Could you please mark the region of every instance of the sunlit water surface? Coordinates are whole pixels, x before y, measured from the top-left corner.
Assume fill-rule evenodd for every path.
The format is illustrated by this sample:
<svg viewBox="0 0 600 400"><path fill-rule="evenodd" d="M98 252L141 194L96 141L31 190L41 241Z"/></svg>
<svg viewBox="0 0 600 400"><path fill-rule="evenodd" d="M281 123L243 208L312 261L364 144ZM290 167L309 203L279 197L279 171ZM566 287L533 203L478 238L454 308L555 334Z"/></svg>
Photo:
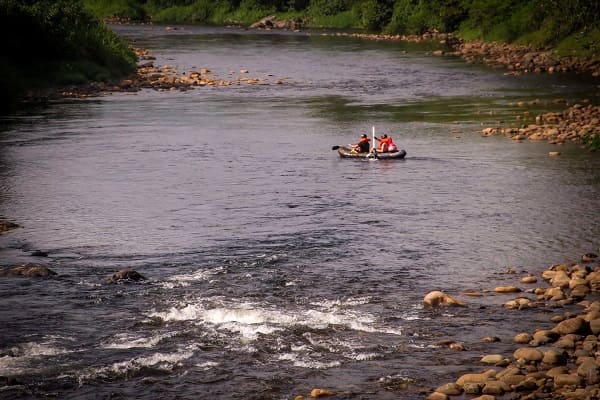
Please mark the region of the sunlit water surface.
<svg viewBox="0 0 600 400"><path fill-rule="evenodd" d="M289 399L319 386L346 393L339 398L383 399L422 398L422 393L465 372L481 369L478 359L484 353L510 352L513 333L549 324L549 311L513 312L499 307L508 297L490 294L466 300L467 308L436 311L422 308L422 299L429 290L443 290L458 297L463 290L488 291L501 284L516 284L522 271L537 273L552 263L575 259L599 246L600 157L571 144L560 147L561 157L549 157L547 152L558 149L546 143L517 143L502 137L480 137L481 128L503 122L530 123L538 112L597 97L597 83L585 77L528 75L516 77L449 57L431 57L432 47L356 40L321 35L251 32L230 28L185 27L170 31L157 27L114 27L157 56L156 65L174 65L181 72L208 68L219 78L259 77L265 84L177 91L116 94L88 100L65 100L3 118L0 133L0 216L23 226L0 237L0 264L34 263L48 266L59 274L52 279L1 279L0 284L0 375L16 379L0 389L0 398L127 399L182 398ZM341 160L330 147L349 143L373 128L388 133L409 153L405 160L394 162ZM149 279L140 283L107 284L107 277L122 268L134 268ZM435 344L447 340L462 342L469 351L459 352ZM492 345L480 341L485 335L496 335L503 341ZM49 258L30 257L32 250L48 251ZM517 275L503 274L507 268L515 268Z"/></svg>

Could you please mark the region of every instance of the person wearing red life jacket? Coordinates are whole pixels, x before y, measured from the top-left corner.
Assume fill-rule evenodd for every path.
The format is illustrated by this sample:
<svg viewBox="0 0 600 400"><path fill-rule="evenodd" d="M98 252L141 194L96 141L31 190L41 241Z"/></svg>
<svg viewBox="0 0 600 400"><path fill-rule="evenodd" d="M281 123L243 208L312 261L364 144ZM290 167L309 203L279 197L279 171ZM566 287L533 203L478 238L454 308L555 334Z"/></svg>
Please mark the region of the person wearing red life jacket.
<svg viewBox="0 0 600 400"><path fill-rule="evenodd" d="M375 139L379 141L378 148L376 149L380 152L389 152L396 151L397 147L394 143L391 137L386 134L385 134L380 138L375 137ZM394 150L391 149L393 148Z"/></svg>

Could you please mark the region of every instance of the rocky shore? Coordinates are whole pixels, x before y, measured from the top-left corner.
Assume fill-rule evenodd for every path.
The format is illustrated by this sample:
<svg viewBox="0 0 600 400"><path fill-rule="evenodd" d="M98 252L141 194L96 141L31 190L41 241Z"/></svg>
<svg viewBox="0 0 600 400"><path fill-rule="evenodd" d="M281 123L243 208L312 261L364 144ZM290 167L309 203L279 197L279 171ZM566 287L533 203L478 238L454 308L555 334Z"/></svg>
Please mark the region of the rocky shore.
<svg viewBox="0 0 600 400"><path fill-rule="evenodd" d="M486 354L479 360L483 368L460 376L454 381L442 384L427 395L427 400L447 400L454 396L465 396L479 400L494 400L498 397L523 400L544 399L573 399L590 400L600 398L600 301L598 297L600 290L600 265L597 254L590 253L583 256L579 262L556 264L543 271L539 277L547 285L523 291L517 285L494 288L495 293L526 293L506 302L502 306L514 313L533 308L558 309L569 306L578 307L579 311L558 313L549 319L556 325L550 329L539 329L534 332L515 332L513 354ZM465 306L464 302L456 300L442 292L436 291L424 297L424 305L430 307ZM536 284L538 280L535 275L527 274L520 278L520 285Z"/></svg>
<svg viewBox="0 0 600 400"><path fill-rule="evenodd" d="M523 125L519 127L486 127L481 132L483 136L488 136L500 134L517 141L527 140L540 141L547 141L552 144L563 144L570 141L589 145L593 145L596 141L600 140L600 106L576 104L561 112L551 112L541 114L535 117L535 123L531 124ZM551 152L551 155L557 155L559 152Z"/></svg>
<svg viewBox="0 0 600 400"><path fill-rule="evenodd" d="M406 42L420 43L425 42L434 42L440 44L444 49L433 51L432 54L437 56L448 55L458 56L471 63L482 63L496 67L507 69L509 74L518 75L522 73L561 73L570 72L590 74L595 77L600 77L600 60L580 60L574 57L560 57L554 51L545 49L538 49L532 46L518 45L494 42L486 42L479 40L465 40L451 33L428 32L421 35L396 35L357 33L346 33L324 34L328 35L352 37L369 40Z"/></svg>
<svg viewBox="0 0 600 400"><path fill-rule="evenodd" d="M148 50L140 48L133 48L139 63L135 73L123 79L107 82L93 82L82 85L75 85L40 91L32 91L26 95L26 101L37 101L52 100L62 98L88 98L122 92L137 92L143 89L152 89L158 91L178 91L183 92L203 87L221 87L245 85L279 85L288 84L288 78L276 78L272 76L262 77L250 77L250 71L243 69L236 71L230 70L227 78L221 78L208 68L196 68L189 71L179 72L175 66L166 65L160 66L155 66L155 58Z"/></svg>

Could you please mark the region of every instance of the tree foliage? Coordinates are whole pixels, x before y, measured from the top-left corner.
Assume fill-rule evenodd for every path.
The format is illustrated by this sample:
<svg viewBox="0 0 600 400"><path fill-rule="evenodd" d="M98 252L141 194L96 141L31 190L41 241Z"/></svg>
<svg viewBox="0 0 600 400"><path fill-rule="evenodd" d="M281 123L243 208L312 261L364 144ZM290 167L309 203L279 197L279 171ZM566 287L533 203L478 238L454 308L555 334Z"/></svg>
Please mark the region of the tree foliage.
<svg viewBox="0 0 600 400"><path fill-rule="evenodd" d="M3 57L5 61L0 66L0 85L6 99L13 98L25 89L49 84L79 82L91 79L104 80L133 71L135 67L135 58L131 51L123 41L100 21L86 10L80 2L64 0L53 1L43 0L0 0L0 33L3 39Z"/></svg>

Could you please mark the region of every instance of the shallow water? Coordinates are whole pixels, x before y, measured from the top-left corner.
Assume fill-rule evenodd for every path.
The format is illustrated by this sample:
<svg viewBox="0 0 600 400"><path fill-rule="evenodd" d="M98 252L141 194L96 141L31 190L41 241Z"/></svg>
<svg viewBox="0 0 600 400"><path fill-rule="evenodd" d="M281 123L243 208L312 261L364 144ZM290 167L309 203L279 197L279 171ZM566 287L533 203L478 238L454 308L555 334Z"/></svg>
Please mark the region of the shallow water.
<svg viewBox="0 0 600 400"><path fill-rule="evenodd" d="M495 295L464 299L470 304L462 310L425 310L420 303L427 292L438 288L456 296L462 289L489 290L498 285L517 282L518 276L501 273L508 268L537 273L550 264L576 258L599 247L598 195L600 187L600 157L571 145L560 146L561 157L547 157L556 147L543 143L516 143L501 137L482 138L480 128L519 117L531 119L541 110L562 108L565 103L598 98L598 82L580 76L514 76L449 57L431 57L429 47L303 34L249 32L230 28L114 27L157 55L156 65L176 65L180 72L207 67L222 78L261 77L266 85L199 89L185 93L145 91L86 100L65 100L2 118L0 137L0 216L24 226L0 237L0 265L26 262L46 264L60 275L49 280L3 279L0 283L0 375L13 377L21 384L1 387L0 398L201 398L288 399L320 386L347 393L339 398L423 398L420 392L455 378L458 373L480 368L480 354L508 351L515 332L547 324L551 310L515 314L498 307L509 298ZM342 160L329 148L351 142L372 127L391 134L409 156L398 162ZM149 279L135 284L106 284L107 277L121 268L134 268ZM464 343L468 351L456 352L435 344L448 339ZM493 345L481 343L481 336L498 335L503 341ZM48 259L28 256L36 248L50 253ZM524 109L518 101L533 102Z"/></svg>

